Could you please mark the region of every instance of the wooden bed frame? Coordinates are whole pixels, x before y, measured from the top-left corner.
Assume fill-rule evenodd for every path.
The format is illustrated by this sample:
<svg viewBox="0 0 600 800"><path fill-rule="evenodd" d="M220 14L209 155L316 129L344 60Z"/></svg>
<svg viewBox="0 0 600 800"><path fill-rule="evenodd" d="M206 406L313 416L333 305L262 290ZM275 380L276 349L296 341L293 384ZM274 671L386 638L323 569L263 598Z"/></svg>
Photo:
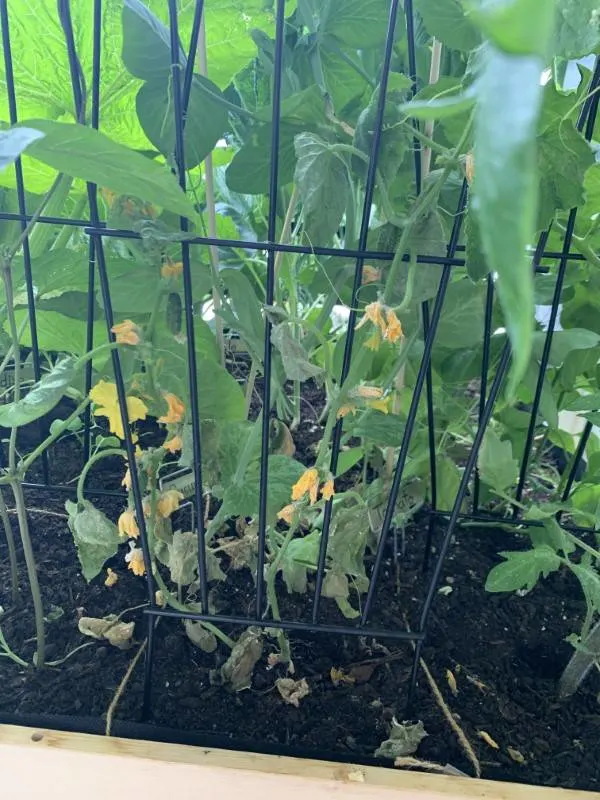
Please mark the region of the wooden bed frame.
<svg viewBox="0 0 600 800"><path fill-rule="evenodd" d="M124 798L131 800L227 800L232 797L247 800L324 800L328 798L390 800L395 797L404 800L530 800L534 798L541 800L600 800L600 794L420 773L231 751L11 726L0 725L0 790L3 797L13 800L114 800Z"/></svg>

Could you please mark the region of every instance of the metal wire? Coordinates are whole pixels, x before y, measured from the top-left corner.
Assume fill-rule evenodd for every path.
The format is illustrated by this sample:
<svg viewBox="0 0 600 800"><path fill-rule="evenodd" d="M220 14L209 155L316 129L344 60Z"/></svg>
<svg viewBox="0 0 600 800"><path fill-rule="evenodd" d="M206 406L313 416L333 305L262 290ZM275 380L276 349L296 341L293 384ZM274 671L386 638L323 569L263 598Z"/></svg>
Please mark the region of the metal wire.
<svg viewBox="0 0 600 800"><path fill-rule="evenodd" d="M286 33L285 0L277 0L275 8L269 195L266 240L221 239L190 234L188 219L182 218L171 242L180 246L183 269L183 287L188 355L189 415L192 430L194 493L198 538L198 578L202 612L159 607L137 469L130 469L132 494L146 571L148 644L145 661L143 715L148 719L152 708L152 670L156 640L155 627L159 619L193 620L236 627L254 625L278 630L341 636L369 636L416 643L407 701L412 704L421 652L441 571L453 537L459 523L505 523L526 527L540 525L540 521L504 518L479 512L480 482L476 470L477 456L512 356L508 342L496 362L492 355L494 279L487 277L477 429L451 512L438 510L438 498L432 354L448 288L455 269L465 267L464 246L458 243L467 199L467 183L463 182L446 256L416 255L418 265L442 267L436 298L421 304L424 347L393 475L367 591L358 623L328 624L319 621L332 519L333 501L325 503L310 620L265 619L265 584L270 430L273 366L270 320L265 319L261 436L256 595L248 616L210 613L203 506L202 429L199 408L204 378L196 360L191 252L194 247L234 248L266 255L266 306L272 305L275 297L275 261L277 252L354 261L354 271L348 324L338 385L345 383L352 363L359 293L365 261L391 261L395 254L367 249L386 106L388 81L393 64L396 28L401 6L399 0L390 0L377 103L364 188L364 199L358 240L340 248L281 243L277 241L280 194L280 129ZM428 451L431 486L424 565L431 559L434 529L444 527L415 631L369 625L378 585L424 388L428 427ZM87 184L89 220L41 215L39 224L79 227L89 236L86 350L93 350L95 295L99 286L109 341L113 341L113 309L103 239L140 240L139 232L109 228L100 215L95 184ZM205 2L196 0L188 51L185 56L180 42L178 0L167 0L168 26L171 61L170 83L173 111L175 172L182 190L186 190L185 125L194 83L194 65ZM541 235L532 258L533 272L544 275L552 269L542 261L556 262L556 282L515 498L519 502L526 483L544 380L547 371L564 280L569 262L585 262L584 255L571 251L576 211L570 213L561 251L547 250L548 230ZM103 0L93 0L93 53L91 77L85 75L78 56L69 0L58 0L57 11L67 50L75 116L80 123L99 128ZM0 17L10 121L14 125L18 119L7 0L0 0ZM119 350L112 350L111 357L129 465L135 465L135 449L128 421L126 390ZM40 360L30 248L26 237L23 250L35 377L40 378ZM590 95L582 106L577 125L590 141L597 111L600 65L598 61L590 85ZM18 222L23 231L33 216L28 212L22 166L19 158L15 163L18 213L0 212L0 220ZM408 48L408 70L416 92L417 64L412 0L404 0ZM588 422L579 442L563 492L563 501L568 500L593 426ZM74 487L49 484L47 452L43 462L43 483L24 483L25 488L60 494L74 493ZM342 442L342 420L333 428L329 469L336 475ZM421 143L415 136L413 156L417 194L421 189ZM92 417L88 408L84 416L83 459L90 455ZM86 495L125 499L124 492L89 488ZM461 510L473 479L472 514ZM93 371L89 361L85 375L85 392L90 393ZM570 531L585 533L594 529L564 525Z"/></svg>

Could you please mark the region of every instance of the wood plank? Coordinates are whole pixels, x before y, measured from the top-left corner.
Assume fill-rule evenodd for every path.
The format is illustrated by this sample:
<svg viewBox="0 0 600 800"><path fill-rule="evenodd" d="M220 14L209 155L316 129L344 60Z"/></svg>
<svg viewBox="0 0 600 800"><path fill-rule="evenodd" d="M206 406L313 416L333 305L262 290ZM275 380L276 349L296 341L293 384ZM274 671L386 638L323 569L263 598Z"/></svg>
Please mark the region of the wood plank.
<svg viewBox="0 0 600 800"><path fill-rule="evenodd" d="M600 800L600 793L588 793L402 771L221 750L0 725L0 769L3 796L25 798L43 796L45 800L110 800L114 798L139 798L145 800L199 796L205 799L225 800L242 797L246 800L270 800L275 797L290 800L323 800L337 796L355 800L391 800L394 796L407 800L529 800L533 797L540 800Z"/></svg>

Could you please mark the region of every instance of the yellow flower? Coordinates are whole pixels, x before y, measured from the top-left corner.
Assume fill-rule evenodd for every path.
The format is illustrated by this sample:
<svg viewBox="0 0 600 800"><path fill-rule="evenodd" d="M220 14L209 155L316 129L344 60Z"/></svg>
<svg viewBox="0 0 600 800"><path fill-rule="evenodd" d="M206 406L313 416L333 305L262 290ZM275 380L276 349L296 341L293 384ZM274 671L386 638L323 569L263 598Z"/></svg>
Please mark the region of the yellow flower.
<svg viewBox="0 0 600 800"><path fill-rule="evenodd" d="M166 414L158 418L158 421L167 424L174 424L182 421L185 411L185 407L182 401L175 395L171 393L164 394L164 398L168 405L168 410Z"/></svg>
<svg viewBox="0 0 600 800"><path fill-rule="evenodd" d="M364 285L375 282L379 281L381 275L380 270L370 265L364 265L362 275L362 285Z"/></svg>
<svg viewBox="0 0 600 800"><path fill-rule="evenodd" d="M374 351L378 350L381 344L382 340L380 331L377 328L373 333L365 342L365 347L370 350Z"/></svg>
<svg viewBox="0 0 600 800"><path fill-rule="evenodd" d="M362 319L355 328L358 329L369 321L384 332L386 325L383 313L384 309L381 303L377 301L369 304L365 307L364 315Z"/></svg>
<svg viewBox="0 0 600 800"><path fill-rule="evenodd" d="M111 332L115 334L116 342L120 344L135 345L139 344L140 341L139 330L138 326L130 320L126 320L121 323L115 325L111 328Z"/></svg>
<svg viewBox="0 0 600 800"><path fill-rule="evenodd" d="M183 271L183 262L173 262L169 261L162 265L161 272L162 277L167 279L171 278L175 278L181 275Z"/></svg>
<svg viewBox="0 0 600 800"><path fill-rule="evenodd" d="M157 505L157 511L159 515L164 518L168 517L179 507L180 503L184 496L179 490L172 489L163 493L159 499Z"/></svg>
<svg viewBox="0 0 600 800"><path fill-rule="evenodd" d="M139 536L139 530L133 510L128 509L122 513L118 520L118 529L121 536L127 537L138 538Z"/></svg>
<svg viewBox="0 0 600 800"><path fill-rule="evenodd" d="M334 484L334 480L330 478L323 485L321 489L321 494L324 499L328 501L333 497L335 493Z"/></svg>
<svg viewBox="0 0 600 800"><path fill-rule="evenodd" d="M111 568L107 568L107 573L106 578L104 582L104 585L109 588L115 585L119 581L119 577Z"/></svg>
<svg viewBox="0 0 600 800"><path fill-rule="evenodd" d="M362 319L356 327L357 329L361 327L368 321L372 322L376 329L370 338L364 343L368 349L377 350L381 343L381 337L387 341L394 343L398 341L403 335L402 326L396 315L395 311L387 306L383 306L380 302L373 302L365 307L364 315Z"/></svg>
<svg viewBox="0 0 600 800"><path fill-rule="evenodd" d="M402 326L393 309L386 309L387 322L387 326L383 337L388 341L394 343L403 337L403 333Z"/></svg>
<svg viewBox="0 0 600 800"><path fill-rule="evenodd" d="M352 395L358 397L365 399L379 399L384 395L384 391L381 387L362 385L357 387L352 391Z"/></svg>
<svg viewBox="0 0 600 800"><path fill-rule="evenodd" d="M392 398L388 396L387 398L372 400L366 404L371 408L377 410L385 414L389 414L389 404L391 399Z"/></svg>
<svg viewBox="0 0 600 800"><path fill-rule="evenodd" d="M127 468L123 479L121 483L121 485L129 491L131 490L131 473L129 468Z"/></svg>
<svg viewBox="0 0 600 800"><path fill-rule="evenodd" d="M296 501L302 498L305 494L309 495L311 505L315 503L317 499L319 480L319 474L316 468L312 468L305 471L292 489L292 500Z"/></svg>
<svg viewBox="0 0 600 800"><path fill-rule="evenodd" d="M171 453L175 453L181 451L183 444L181 436L177 435L172 438L164 443L162 447Z"/></svg>
<svg viewBox="0 0 600 800"><path fill-rule="evenodd" d="M130 542L130 551L125 555L125 560L128 565L128 569L132 571L134 575L141 576L145 575L145 567L143 553L141 549L134 546L132 542Z"/></svg>
<svg viewBox="0 0 600 800"><path fill-rule="evenodd" d="M166 601L164 597L163 593L160 589L155 592L155 601L156 605L162 607L166 606Z"/></svg>
<svg viewBox="0 0 600 800"><path fill-rule="evenodd" d="M349 414L355 414L357 410L356 406L352 404L346 404L339 407L337 414L338 419L345 417Z"/></svg>
<svg viewBox="0 0 600 800"><path fill-rule="evenodd" d="M287 505L279 511L277 515L277 519L281 520L291 526L296 507L293 503Z"/></svg>
<svg viewBox="0 0 600 800"><path fill-rule="evenodd" d="M116 385L102 380L89 392L90 399L99 407L94 409L94 415L107 417L109 421L109 430L123 440L125 435L119 407ZM148 410L142 400L136 397L126 397L129 424L146 418Z"/></svg>

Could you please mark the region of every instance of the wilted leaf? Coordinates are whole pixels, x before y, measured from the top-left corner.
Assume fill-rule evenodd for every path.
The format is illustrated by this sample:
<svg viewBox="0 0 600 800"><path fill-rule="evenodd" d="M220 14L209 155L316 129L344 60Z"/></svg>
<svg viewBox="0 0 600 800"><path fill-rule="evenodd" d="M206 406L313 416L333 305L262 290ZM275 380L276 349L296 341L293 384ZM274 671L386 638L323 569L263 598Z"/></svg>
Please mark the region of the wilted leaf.
<svg viewBox="0 0 600 800"><path fill-rule="evenodd" d="M217 648L217 640L214 634L203 626L201 622L185 619L184 626L187 636L194 645L206 653L213 653Z"/></svg>
<svg viewBox="0 0 600 800"><path fill-rule="evenodd" d="M221 678L226 683L230 683L234 691L239 692L251 686L254 667L262 655L263 649L262 632L256 628L248 628L240 637L234 646L228 659L221 668Z"/></svg>
<svg viewBox="0 0 600 800"><path fill-rule="evenodd" d="M198 539L196 534L191 532L182 532L178 531L173 534L173 539L168 549L169 553L169 568L173 582L182 586L187 586L193 582L197 574L198 558Z"/></svg>
<svg viewBox="0 0 600 800"><path fill-rule="evenodd" d="M85 500L81 505L67 500L65 506L68 515L68 525L73 535L84 578L89 582L100 573L106 561L116 554L120 541L117 526L110 520L90 502Z"/></svg>
<svg viewBox="0 0 600 800"><path fill-rule="evenodd" d="M131 647L135 624L134 622L125 623L120 621L116 615L108 615L103 618L81 617L78 623L79 631L83 634L99 640L106 640L112 645L122 650L126 650Z"/></svg>
<svg viewBox="0 0 600 800"><path fill-rule="evenodd" d="M428 735L425 730L423 723L419 720L415 725L408 722L399 723L393 720L389 738L383 742L375 752L375 757L394 759L401 756L411 755L415 753L421 741Z"/></svg>
<svg viewBox="0 0 600 800"><path fill-rule="evenodd" d="M340 668L332 667L330 671L330 678L334 686L345 685L352 685L355 683L355 679Z"/></svg>
<svg viewBox="0 0 600 800"><path fill-rule="evenodd" d="M323 368L310 363L308 356L300 342L295 339L290 324L285 322L275 326L271 330L271 340L274 346L280 353L284 370L288 379L304 381L323 373Z"/></svg>
<svg viewBox="0 0 600 800"><path fill-rule="evenodd" d="M310 693L310 688L305 678L297 681L291 678L279 678L275 684L281 696L285 702L298 708L301 700Z"/></svg>

